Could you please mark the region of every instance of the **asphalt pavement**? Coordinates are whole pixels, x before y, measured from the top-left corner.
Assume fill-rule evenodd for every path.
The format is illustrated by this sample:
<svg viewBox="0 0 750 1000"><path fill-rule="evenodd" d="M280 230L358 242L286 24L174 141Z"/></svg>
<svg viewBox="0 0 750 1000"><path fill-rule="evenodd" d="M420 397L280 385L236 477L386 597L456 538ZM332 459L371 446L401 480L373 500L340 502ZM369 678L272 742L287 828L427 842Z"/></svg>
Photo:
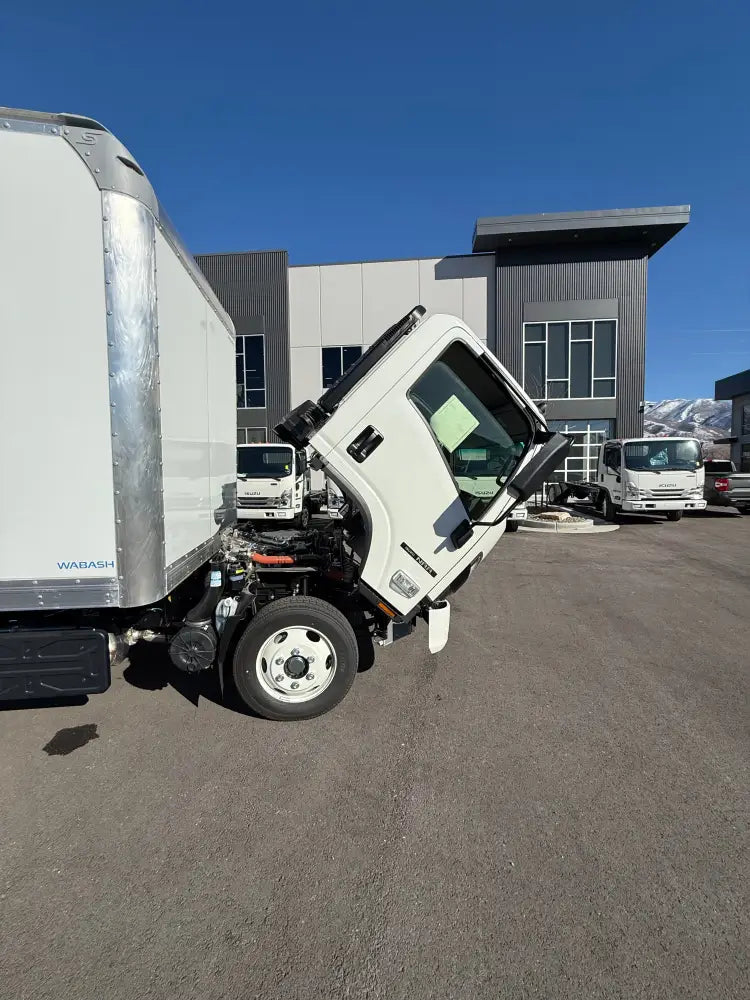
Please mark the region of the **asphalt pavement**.
<svg viewBox="0 0 750 1000"><path fill-rule="evenodd" d="M105 693L84 704L0 711L0 997L16 1000L161 998L471 1000L490 998L748 998L748 700L750 653L750 518L718 513L672 523L643 518L611 534L572 536L522 532L506 537L455 599L450 643L438 657L427 654L425 630L380 652L336 711L306 724L272 724L222 706L209 676L195 682L171 672L158 649L138 653Z"/></svg>

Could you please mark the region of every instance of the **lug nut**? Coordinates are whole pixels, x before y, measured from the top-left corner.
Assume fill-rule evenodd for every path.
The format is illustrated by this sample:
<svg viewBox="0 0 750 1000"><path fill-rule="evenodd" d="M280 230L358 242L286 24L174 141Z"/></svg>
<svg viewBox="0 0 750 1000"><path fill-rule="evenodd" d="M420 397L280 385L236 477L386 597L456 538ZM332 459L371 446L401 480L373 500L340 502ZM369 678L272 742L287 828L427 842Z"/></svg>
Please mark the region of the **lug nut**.
<svg viewBox="0 0 750 1000"><path fill-rule="evenodd" d="M295 690L299 688L299 683L295 681L293 683L292 681L291 687L294 691Z"/></svg>
<svg viewBox="0 0 750 1000"><path fill-rule="evenodd" d="M300 652L298 648L293 648L291 652L293 656L294 655L299 655L299 651Z"/></svg>
<svg viewBox="0 0 750 1000"><path fill-rule="evenodd" d="M281 683L284 679L284 675L283 674L279 674L274 678L277 683Z"/></svg>
<svg viewBox="0 0 750 1000"><path fill-rule="evenodd" d="M307 680L310 681L314 681L314 678L315 680L314 674L309 673L307 676Z"/></svg>
<svg viewBox="0 0 750 1000"><path fill-rule="evenodd" d="M276 665L281 665L285 662L284 661L283 657L277 657L275 661Z"/></svg>
<svg viewBox="0 0 750 1000"><path fill-rule="evenodd" d="M315 657L311 655L307 657L307 661L309 664L314 662L315 661Z"/></svg>

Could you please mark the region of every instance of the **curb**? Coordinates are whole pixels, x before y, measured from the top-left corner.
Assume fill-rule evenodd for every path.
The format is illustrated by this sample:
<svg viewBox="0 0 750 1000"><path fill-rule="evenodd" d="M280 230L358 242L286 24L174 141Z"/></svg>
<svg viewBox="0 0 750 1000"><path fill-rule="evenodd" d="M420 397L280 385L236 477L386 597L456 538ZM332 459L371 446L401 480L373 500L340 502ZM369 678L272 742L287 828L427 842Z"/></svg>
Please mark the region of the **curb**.
<svg viewBox="0 0 750 1000"><path fill-rule="evenodd" d="M565 524L564 522L546 522L542 521L534 522L528 519L520 526L519 530L533 532L541 531L567 534L568 533L574 534L604 533L619 530L619 525L606 523L596 523L589 519L582 523Z"/></svg>

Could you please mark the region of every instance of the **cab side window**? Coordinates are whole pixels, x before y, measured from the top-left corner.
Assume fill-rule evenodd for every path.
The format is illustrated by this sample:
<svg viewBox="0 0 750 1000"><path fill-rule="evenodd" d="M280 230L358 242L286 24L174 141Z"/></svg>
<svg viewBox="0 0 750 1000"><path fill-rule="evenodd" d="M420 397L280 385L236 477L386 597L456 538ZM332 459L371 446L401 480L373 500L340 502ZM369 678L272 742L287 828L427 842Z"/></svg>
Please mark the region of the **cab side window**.
<svg viewBox="0 0 750 1000"><path fill-rule="evenodd" d="M608 471L619 474L621 462L621 451L619 447L615 446L609 446L605 448L603 464Z"/></svg>

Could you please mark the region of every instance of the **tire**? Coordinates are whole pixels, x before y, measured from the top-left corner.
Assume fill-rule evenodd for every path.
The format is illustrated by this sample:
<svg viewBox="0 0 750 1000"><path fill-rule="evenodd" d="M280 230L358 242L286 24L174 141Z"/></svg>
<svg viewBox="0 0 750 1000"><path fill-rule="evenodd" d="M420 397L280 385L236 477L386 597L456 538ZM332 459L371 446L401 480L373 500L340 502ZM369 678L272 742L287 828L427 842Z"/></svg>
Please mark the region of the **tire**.
<svg viewBox="0 0 750 1000"><path fill-rule="evenodd" d="M683 514L683 510L675 510L671 511L666 511L666 519L671 522L676 522L682 519Z"/></svg>
<svg viewBox="0 0 750 1000"><path fill-rule="evenodd" d="M303 530L307 529L310 523L311 517L311 511L308 503L304 503L300 514L294 519L293 524L296 528Z"/></svg>
<svg viewBox="0 0 750 1000"><path fill-rule="evenodd" d="M604 519L609 522L614 523L617 521L618 509L608 493L604 493L604 497L602 503L602 511Z"/></svg>
<svg viewBox="0 0 750 1000"><path fill-rule="evenodd" d="M519 528L519 521L506 520L506 532L517 532Z"/></svg>
<svg viewBox="0 0 750 1000"><path fill-rule="evenodd" d="M746 515L750 515L750 506L745 506L738 508L741 514Z"/></svg>
<svg viewBox="0 0 750 1000"><path fill-rule="evenodd" d="M290 721L314 718L331 710L346 696L357 675L359 654L357 640L351 624L338 609L318 598L297 596L278 599L265 606L248 624L237 645L233 659L233 676L237 692L244 703L262 717L276 721ZM277 667L274 650L284 662ZM324 670L333 670L329 677Z"/></svg>

